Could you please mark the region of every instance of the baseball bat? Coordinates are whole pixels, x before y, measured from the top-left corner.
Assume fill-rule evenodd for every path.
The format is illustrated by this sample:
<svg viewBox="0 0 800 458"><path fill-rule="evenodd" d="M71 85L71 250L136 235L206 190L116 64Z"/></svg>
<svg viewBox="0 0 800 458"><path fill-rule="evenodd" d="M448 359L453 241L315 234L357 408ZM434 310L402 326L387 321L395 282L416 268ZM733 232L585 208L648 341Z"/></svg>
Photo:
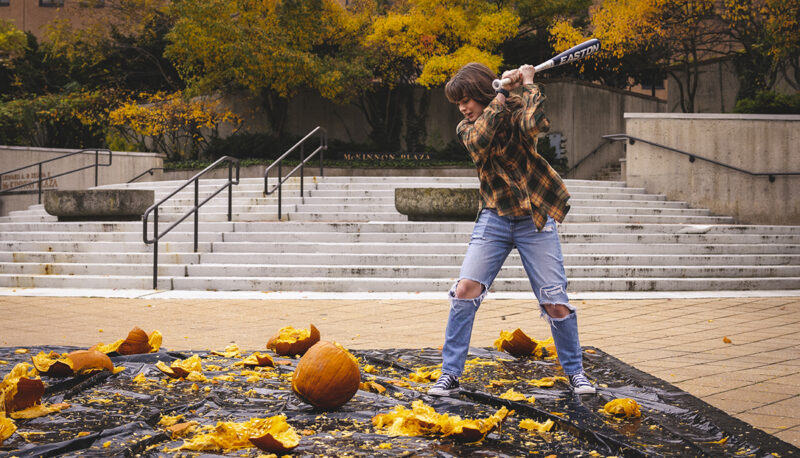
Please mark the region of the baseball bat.
<svg viewBox="0 0 800 458"><path fill-rule="evenodd" d="M599 40L595 38L586 41L569 49L546 61L534 67L536 73L537 72L569 63L586 57L599 51L601 46ZM504 79L495 79L492 84L493 88L496 90L512 82L508 77Z"/></svg>

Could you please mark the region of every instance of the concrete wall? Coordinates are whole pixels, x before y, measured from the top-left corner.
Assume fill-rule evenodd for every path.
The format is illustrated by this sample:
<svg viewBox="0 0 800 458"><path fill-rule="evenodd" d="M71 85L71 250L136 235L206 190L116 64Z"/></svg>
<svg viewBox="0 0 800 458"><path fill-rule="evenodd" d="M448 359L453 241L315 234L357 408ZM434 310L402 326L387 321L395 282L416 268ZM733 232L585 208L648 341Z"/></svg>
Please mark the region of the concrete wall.
<svg viewBox="0 0 800 458"><path fill-rule="evenodd" d="M150 168L163 166L163 156L155 153L125 152L113 152L111 167L99 167L98 178L98 185L124 183ZM61 156L77 150L7 146L0 146L0 173L41 161ZM46 179L43 183L42 189L58 189L65 190L86 189L95 185L95 172L94 167L56 178ZM95 152L87 152L49 163L43 164L42 173L43 177L51 177L57 174L95 163ZM26 194L0 195L0 216L6 215L11 211L26 209L30 205L36 204L38 200L37 184L13 191L30 191ZM30 167L11 174L2 176L2 189L6 189L38 179L38 167ZM108 163L108 155L100 153L99 163Z"/></svg>
<svg viewBox="0 0 800 458"><path fill-rule="evenodd" d="M569 79L543 80L543 90L547 97L545 110L551 121L551 133L562 133L566 141L568 164L571 168L604 141L601 136L624 131L624 112L666 112L666 101L635 93L603 87ZM312 92L305 92L296 96L290 101L286 126L287 133L300 136L317 126L325 126L331 139L363 143L368 141L369 127L361 111L353 104L336 104ZM442 88L436 88L432 91L427 123L427 145L439 149L456 139L455 128L463 117L455 105L447 101ZM268 131L269 127L258 98L241 93L225 99L224 104L245 118L245 129L252 131ZM611 144L604 147L567 176L571 178L590 178L601 168L622 158L624 154L623 146Z"/></svg>
<svg viewBox="0 0 800 458"><path fill-rule="evenodd" d="M733 216L738 222L748 224L779 224L800 225L800 176L778 176L772 184L766 176L755 177L700 160L691 163L686 156L639 142L627 146L627 181L629 186L646 188L648 192L666 194L669 199L686 201L693 207L710 209L714 214ZM695 154L753 172L800 172L800 115L661 114L626 113L626 134Z"/></svg>
<svg viewBox="0 0 800 458"><path fill-rule="evenodd" d="M733 111L740 84L733 63L728 60L716 59L701 65L697 90L694 101L696 113L728 113ZM682 112L680 104L680 94L677 82L671 76L667 79L668 93L668 112ZM772 90L781 93L790 94L798 92L785 79L780 73Z"/></svg>

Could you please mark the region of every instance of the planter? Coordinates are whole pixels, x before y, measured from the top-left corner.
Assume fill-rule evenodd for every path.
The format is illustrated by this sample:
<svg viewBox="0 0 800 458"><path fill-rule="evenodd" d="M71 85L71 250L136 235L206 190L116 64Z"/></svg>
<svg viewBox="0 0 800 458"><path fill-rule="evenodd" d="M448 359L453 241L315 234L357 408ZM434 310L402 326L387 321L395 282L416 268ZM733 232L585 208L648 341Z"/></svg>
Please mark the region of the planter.
<svg viewBox="0 0 800 458"><path fill-rule="evenodd" d="M407 215L410 221L475 221L480 204L478 188L396 188L395 193L395 208L402 214Z"/></svg>

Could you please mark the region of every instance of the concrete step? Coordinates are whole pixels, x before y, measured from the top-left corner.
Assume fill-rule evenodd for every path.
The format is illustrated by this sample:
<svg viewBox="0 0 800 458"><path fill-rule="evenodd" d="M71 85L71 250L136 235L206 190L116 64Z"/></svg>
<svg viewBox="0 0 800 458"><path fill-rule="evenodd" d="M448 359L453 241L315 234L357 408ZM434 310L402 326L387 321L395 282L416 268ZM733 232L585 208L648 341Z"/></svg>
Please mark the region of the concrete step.
<svg viewBox="0 0 800 458"><path fill-rule="evenodd" d="M370 266L377 265L406 266L460 266L465 253L443 254L404 254L312 253L288 253L267 258L244 252L200 253L174 253L159 251L159 264L216 264L239 265L260 264L266 260L287 265L329 266L346 265ZM565 266L586 266L590 265L611 266L651 265L680 266L789 266L800 265L800 255L777 254L664 254L656 256L646 254L564 254ZM128 263L153 265L153 252L60 252L0 251L0 262L11 263L83 263L87 264L108 262L114 264ZM522 266L521 261L516 251L512 251L506 262L506 266Z"/></svg>
<svg viewBox="0 0 800 458"><path fill-rule="evenodd" d="M158 276L199 277L264 277L276 275L283 277L310 277L325 278L330 277L417 278L457 278L460 269L458 265L437 266L399 265L347 265L321 266L282 264L256 264L242 265L220 264L186 265L182 264L158 264ZM695 278L744 276L751 277L800 277L800 265L788 266L597 266L566 266L568 278L603 277L635 278L668 277ZM123 263L46 263L30 262L5 263L0 261L0 274L27 275L62 275L139 276L152 274L152 262L139 264ZM526 277L522 265L505 265L498 275L498 279Z"/></svg>
<svg viewBox="0 0 800 458"><path fill-rule="evenodd" d="M375 243L363 242L347 244L337 243L312 242L223 242L221 243L212 243L214 252L285 253L337 253L390 254L401 248L405 254L463 254L465 248L463 243L405 243L400 246L395 243ZM648 253L652 255L669 254L800 254L800 245L714 244L679 244L599 243L572 243L562 245L562 252L566 254L595 254ZM33 244L45 245L38 242L26 242ZM67 242L55 242L52 244L63 243Z"/></svg>
<svg viewBox="0 0 800 458"><path fill-rule="evenodd" d="M474 223L469 221L459 222L314 222L271 221L245 222L236 220L232 222L200 222L200 232L293 232L394 233L419 233L430 232L471 233ZM793 226L771 226L724 224L687 224L680 221L669 224L640 224L618 223L566 222L558 226L560 234L583 233L616 233L640 235L645 234L678 234L682 233L714 235L735 234L760 236L777 235L800 235L800 228ZM128 222L59 222L55 224L41 224L22 222L12 222L0 223L0 234L7 232L79 232L83 233L98 232L141 232L143 227L140 221ZM185 221L173 230L189 233L193 232L193 222ZM148 231L152 233L152 224L148 224Z"/></svg>
<svg viewBox="0 0 800 458"><path fill-rule="evenodd" d="M158 289L197 290L295 291L330 292L371 292L375 291L400 292L447 291L453 283L453 279L397 278L393 279L361 277L357 278L277 277L264 278L248 277L177 277L159 276ZM797 289L800 284L800 277L704 278L636 278L612 279L603 278L576 278L569 281L568 288L571 293L595 291L702 291L725 290L786 290ZM0 286L23 288L84 288L91 284L113 285L119 289L151 289L153 276L112 276L38 275L20 276L9 274L0 274ZM500 278L492 285L492 291L530 291L530 286L527 278Z"/></svg>

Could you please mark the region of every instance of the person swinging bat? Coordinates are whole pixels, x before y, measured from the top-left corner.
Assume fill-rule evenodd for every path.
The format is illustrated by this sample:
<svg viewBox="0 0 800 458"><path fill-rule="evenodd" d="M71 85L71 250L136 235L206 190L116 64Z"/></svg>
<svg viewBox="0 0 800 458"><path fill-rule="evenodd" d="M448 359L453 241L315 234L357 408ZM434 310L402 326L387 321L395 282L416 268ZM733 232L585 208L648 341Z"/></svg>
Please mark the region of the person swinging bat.
<svg viewBox="0 0 800 458"><path fill-rule="evenodd" d="M471 63L464 66L446 83L445 92L449 101L457 105L464 118L457 127L457 134L476 166L480 184L480 209L457 281L449 291L450 309L442 352L442 374L428 391L428 395L447 396L459 390L459 378L463 373L476 312L511 250L516 247L539 305L541 314L549 323L557 350L558 358L573 392L577 394L592 394L597 390L584 373L575 307L568 302L567 281L556 223L562 222L570 208L567 202L570 196L560 176L536 151L537 135L550 129L542 107L545 98L533 81L537 70L565 64L597 52L601 48L598 40L590 40L563 53L536 67L527 65L503 73L500 80L483 64Z"/></svg>

